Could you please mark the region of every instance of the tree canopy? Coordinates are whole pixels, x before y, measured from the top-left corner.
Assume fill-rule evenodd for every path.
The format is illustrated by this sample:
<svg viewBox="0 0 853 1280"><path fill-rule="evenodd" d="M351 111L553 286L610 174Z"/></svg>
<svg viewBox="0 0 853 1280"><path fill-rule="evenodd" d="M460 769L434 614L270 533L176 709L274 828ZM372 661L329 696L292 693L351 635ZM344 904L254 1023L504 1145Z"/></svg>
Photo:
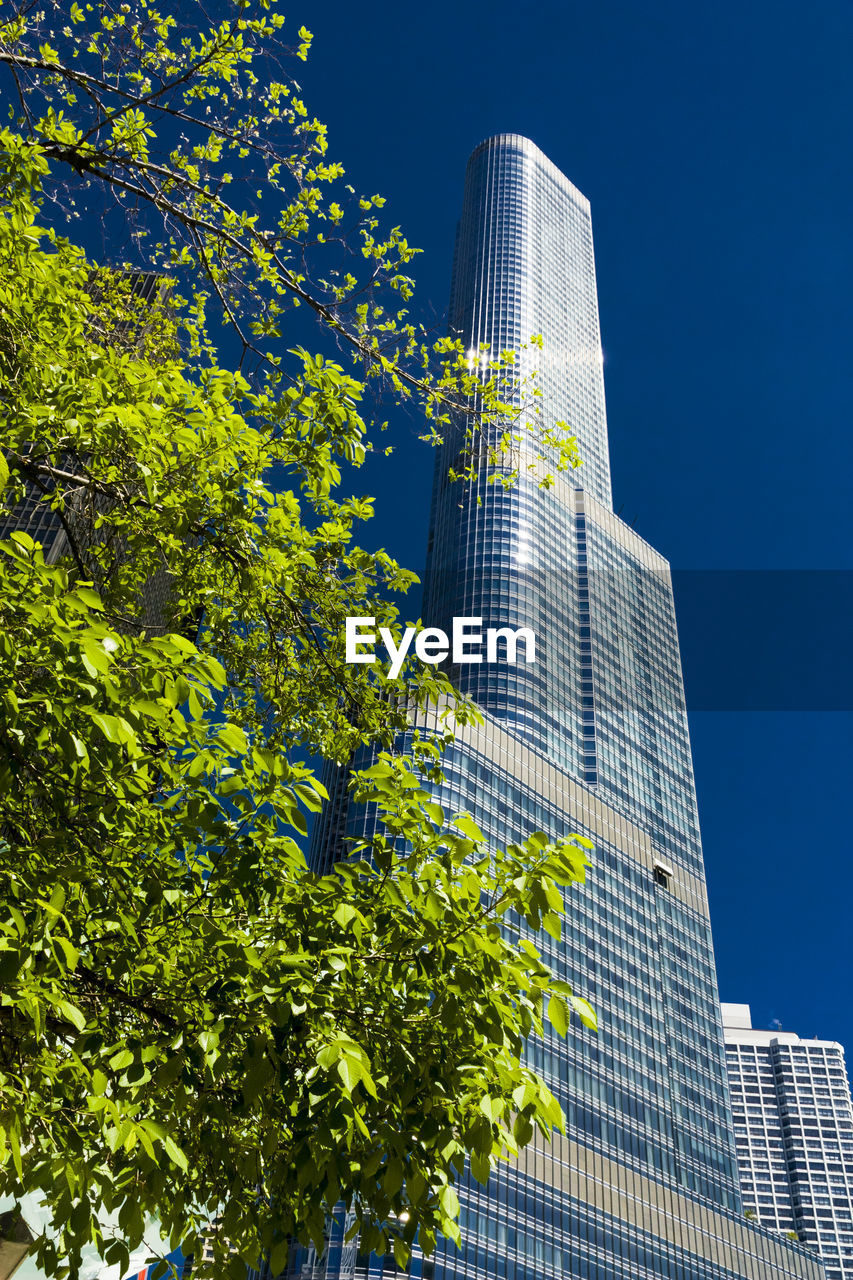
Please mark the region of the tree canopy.
<svg viewBox="0 0 853 1280"><path fill-rule="evenodd" d="M0 485L6 534L0 550L0 1195L40 1194L53 1220L35 1247L46 1273L77 1276L86 1246L124 1268L153 1216L173 1246L220 1220L210 1275L239 1275L261 1254L280 1269L291 1238L321 1247L325 1213L344 1199L368 1250L392 1248L403 1266L414 1238L429 1252L439 1232L458 1239L455 1182L466 1164L484 1182L494 1161L562 1121L559 1105L520 1056L546 1016L565 1035L570 1009L592 1026L592 1009L549 973L524 928L558 931L565 887L584 878L587 841L549 842L541 832L506 850L490 848L469 816L443 813L431 799L427 781L440 766L442 740L409 733L410 755L396 749L414 707L445 701L452 721L475 715L438 671L410 663L396 683L379 667L345 663L344 619L364 614L400 633L393 596L414 581L390 556L357 545L372 501L347 495L341 481L377 441L368 399L374 382L410 404L431 439L460 430L459 475L485 447L500 481L544 452L552 466L577 463L570 436L539 421L534 384L520 377L518 353L486 353L473 362L453 339L432 340L409 317L412 250L399 230L380 227L380 197L359 198L326 156L325 128L309 116L281 59L308 56L307 31L288 52L275 3L237 0L200 32L143 0L117 5L23 7L0 27L0 58L18 101L0 138ZM364 745L375 762L352 776L356 800L378 807L379 832L325 877L310 872L303 852L309 817L325 797L313 760L347 761ZM288 342L289 312L309 307L340 350L316 354ZM128 256L104 263L80 246L80 219L98 218ZM156 274L154 293L139 291L139 270Z"/></svg>

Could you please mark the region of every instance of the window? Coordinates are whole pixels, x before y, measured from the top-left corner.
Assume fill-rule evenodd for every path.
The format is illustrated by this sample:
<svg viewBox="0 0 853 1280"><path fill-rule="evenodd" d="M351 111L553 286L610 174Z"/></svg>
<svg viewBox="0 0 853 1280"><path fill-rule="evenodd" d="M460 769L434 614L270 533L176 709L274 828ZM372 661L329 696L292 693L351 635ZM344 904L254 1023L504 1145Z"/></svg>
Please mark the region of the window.
<svg viewBox="0 0 853 1280"><path fill-rule="evenodd" d="M673 873L672 869L659 861L655 861L653 868L653 875L655 884L664 888L669 888Z"/></svg>

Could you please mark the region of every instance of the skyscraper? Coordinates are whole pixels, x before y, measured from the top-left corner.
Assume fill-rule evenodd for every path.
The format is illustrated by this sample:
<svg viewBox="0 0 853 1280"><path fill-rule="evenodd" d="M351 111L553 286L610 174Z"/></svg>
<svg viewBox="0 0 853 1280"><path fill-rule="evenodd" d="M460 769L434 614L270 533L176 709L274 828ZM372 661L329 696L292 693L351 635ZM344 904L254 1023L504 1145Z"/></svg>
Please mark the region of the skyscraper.
<svg viewBox="0 0 853 1280"><path fill-rule="evenodd" d="M749 1005L722 1004L733 1118L744 1203L760 1223L784 1232L793 1231L822 1255L828 1280L853 1279L853 1110L842 1045L832 1041L802 1040L795 1033L752 1028Z"/></svg>
<svg viewBox="0 0 853 1280"><path fill-rule="evenodd" d="M583 468L540 488L522 444L504 466L519 466L520 478L508 487L493 482L496 466L475 439L472 484L458 485L448 477L465 446L462 429L448 435L437 456L423 610L425 624L449 629L452 616L482 617L484 627L526 626L538 636L536 663L463 663L450 669L457 683L485 712L484 726L461 729L447 752L436 798L449 810L468 809L494 842L515 841L536 828L555 837L578 831L596 843L587 886L573 895L562 939L536 938L557 975L577 984L598 1008L599 1034L575 1026L565 1041L548 1033L527 1055L565 1107L569 1137L532 1143L516 1166L502 1165L485 1190L472 1181L461 1188L464 1247L442 1246L430 1264L415 1258L412 1272L447 1280L478 1275L518 1280L564 1275L594 1280L820 1277L814 1253L746 1220L741 1204L669 568L666 560L612 512L601 347L589 202L530 140L509 133L484 141L470 158L454 260L450 326L472 353L517 350L522 374L536 357L545 425L564 420L578 439ZM340 837L363 835L373 818L349 803L341 786L316 833L314 853L319 865L341 852ZM337 1227L324 1265L328 1278L375 1274L383 1264L342 1251ZM542 334L542 352L522 350L532 334Z"/></svg>

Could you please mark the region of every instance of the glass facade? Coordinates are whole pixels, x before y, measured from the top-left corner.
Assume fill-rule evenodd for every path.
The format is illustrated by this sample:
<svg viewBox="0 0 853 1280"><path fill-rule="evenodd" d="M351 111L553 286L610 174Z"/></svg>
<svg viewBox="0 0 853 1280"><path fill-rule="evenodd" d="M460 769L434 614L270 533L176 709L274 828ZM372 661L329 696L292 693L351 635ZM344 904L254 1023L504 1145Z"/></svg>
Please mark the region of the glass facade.
<svg viewBox="0 0 853 1280"><path fill-rule="evenodd" d="M744 1205L760 1223L781 1232L792 1232L819 1252L825 1264L827 1280L853 1280L853 1108L842 1046L836 1042L804 1041L794 1034L751 1028L748 1006L723 1005L728 1073Z"/></svg>
<svg viewBox="0 0 853 1280"><path fill-rule="evenodd" d="M442 1244L431 1260L415 1257L410 1271L429 1280L493 1277L520 1280L562 1275L595 1280L822 1277L814 1252L745 1218L737 1169L669 565L612 511L595 272L589 202L532 143L516 135L501 135L478 146L469 161L451 292L451 327L470 349L519 350L532 334L542 334L543 350L535 352L547 422L566 421L578 439L584 466L543 489L528 472L505 489L483 450L471 485L449 481L462 441L451 434L438 453L432 506L423 615L425 624L450 630L452 616L483 618L483 627L529 627L537 637L536 662L456 664L451 675L486 713L483 726L460 729L445 758L445 779L435 797L448 810L467 808L494 842L517 841L536 828L555 836L580 831L596 844L587 885L572 893L563 938L535 938L555 971L589 996L599 1015L598 1035L574 1025L565 1041L549 1033L529 1046L529 1059L559 1098L568 1116L568 1137L531 1143L517 1163L494 1174L487 1188L463 1181L463 1248ZM314 856L319 868L342 851L341 836L365 833L373 817L347 803L345 780L338 776L330 805L315 830ZM342 1280L394 1271L393 1261L340 1254L341 1225L332 1221L327 1254L303 1260L304 1274Z"/></svg>
<svg viewBox="0 0 853 1280"><path fill-rule="evenodd" d="M607 507L611 500L601 343L589 201L531 141L518 135L502 135L484 142L469 159L462 213L457 233L450 306L450 333L461 338L467 350L517 351L522 375L538 370L545 418L568 423L578 439L584 464L584 487ZM521 350L534 334L544 337L543 350Z"/></svg>

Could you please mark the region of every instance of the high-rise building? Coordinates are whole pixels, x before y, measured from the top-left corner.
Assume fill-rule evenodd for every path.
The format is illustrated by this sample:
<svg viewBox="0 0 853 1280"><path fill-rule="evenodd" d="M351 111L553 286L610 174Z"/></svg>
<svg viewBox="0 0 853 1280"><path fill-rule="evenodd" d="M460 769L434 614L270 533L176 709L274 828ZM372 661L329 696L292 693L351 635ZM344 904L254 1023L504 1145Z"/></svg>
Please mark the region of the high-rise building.
<svg viewBox="0 0 853 1280"><path fill-rule="evenodd" d="M842 1045L828 1040L802 1040L794 1033L752 1028L749 1005L723 1004L722 1009L734 1127L744 1206L762 1224L782 1232L793 1232L821 1254L828 1280L853 1280L853 1110Z"/></svg>
<svg viewBox="0 0 853 1280"><path fill-rule="evenodd" d="M483 618L483 627L529 627L537 637L536 662L457 664L451 674L486 714L483 726L462 728L447 752L436 798L449 811L468 809L493 842L516 841L537 828L555 837L578 831L596 843L592 872L572 898L562 939L536 938L552 969L592 999L601 1022L598 1034L574 1025L566 1041L550 1033L529 1046L528 1059L563 1103L569 1136L532 1142L516 1165L501 1165L485 1190L472 1180L461 1187L463 1246L441 1245L432 1261L413 1259L412 1274L443 1280L471 1277L531 1280L560 1275L596 1280L821 1277L815 1253L745 1218L738 1177L669 566L666 560L612 512L601 347L589 202L530 140L508 133L481 143L469 160L454 262L450 322L476 362L482 352L518 351L522 374L535 358L546 425L564 420L578 439L584 466L543 488L527 465L538 451L522 443L504 463L495 464L483 439L466 455L474 480L461 486L448 477L466 447L462 426L438 450L422 615L426 624L449 630L452 616ZM343 852L342 837L368 834L373 816L349 803L340 781L313 842L318 868ZM325 1259L305 1268L334 1280L379 1275L384 1263L342 1250L338 1223ZM520 470L515 484L492 483L496 466ZM542 334L542 350L522 350L533 334Z"/></svg>

